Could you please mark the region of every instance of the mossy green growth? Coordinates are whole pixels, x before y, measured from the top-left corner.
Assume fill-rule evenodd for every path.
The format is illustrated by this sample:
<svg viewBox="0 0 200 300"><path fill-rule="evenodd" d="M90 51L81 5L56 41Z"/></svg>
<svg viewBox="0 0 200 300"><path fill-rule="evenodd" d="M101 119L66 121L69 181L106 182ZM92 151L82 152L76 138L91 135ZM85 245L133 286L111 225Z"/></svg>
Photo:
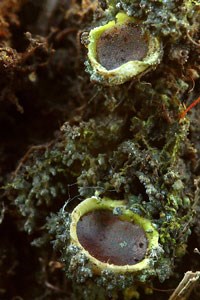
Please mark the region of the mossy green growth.
<svg viewBox="0 0 200 300"><path fill-rule="evenodd" d="M57 215L52 215L48 218L47 227L55 237L54 245L56 250L60 250L62 254L62 260L64 263L67 277L70 278L81 286L86 281L88 285L88 295L89 299L95 299L90 293L94 289L99 288L101 292L101 299L106 299L106 294L115 295L120 291L123 291L124 295L132 294L137 295L136 288L141 285L145 287L147 282L153 277L155 277L158 271L158 267L161 268L160 262L164 263L163 257L164 251L161 245L158 243L159 235L157 231L150 220L143 218L127 208L126 201L112 200L108 198L103 198L95 196L82 201L71 213L67 213L65 204ZM148 245L145 256L142 260L134 265L125 265L121 266L103 262L98 260L89 253L80 243L77 236L77 224L81 217L89 212L98 210L108 210L114 214L119 213L119 218L124 221L133 222L143 229L148 241Z"/></svg>
<svg viewBox="0 0 200 300"><path fill-rule="evenodd" d="M95 291L100 285L102 299L122 293L132 286L142 285L144 289L152 284L154 278L158 277L161 283L174 273L174 266L178 258L174 254L180 257L186 248L192 222L193 189L191 173L184 155L189 123L186 118L180 123L177 117L179 110L176 97L173 101L170 96L175 91L178 98L182 96L187 86L183 81L174 79L172 88L171 77L167 77L167 72L162 71L158 79L150 85L139 83L134 85L133 89L127 90L125 86L117 87L113 91L113 97L107 97L106 101L93 102L87 108L96 113L86 121L82 121L77 125L71 125L67 122L62 126L59 138L48 145L32 151L17 171L8 186L9 197L16 205L20 220L20 229L25 230L30 234L40 236L32 243L39 247L51 241L54 246L56 258L62 260L66 275L68 279L74 281L74 294L87 283L87 290L80 299L95 299ZM154 228L159 234L159 246L147 254L150 264L138 272L117 273L106 268L101 270L100 274L96 274L93 269L89 258L78 245L72 245L70 237L70 229L73 210L86 199L94 196L95 192L99 199L124 199L127 210L145 220L149 220ZM114 96L124 100L119 105L115 107ZM110 110L110 103L113 104L114 111Z"/></svg>
<svg viewBox="0 0 200 300"><path fill-rule="evenodd" d="M38 247L35 251L35 259L45 262L36 267L37 274L43 274L41 285L46 286L48 277L50 284L56 283L56 290L50 285L53 293L57 293L57 286L63 292L63 281L68 293L62 297L79 300L129 299L138 296L141 289L148 292L156 279L162 282L171 277L175 288L174 278L177 278L179 263L186 250L189 236L194 224L195 181L199 167L199 159L196 154L199 149L199 124L197 115L195 124L191 127L187 118L179 121L179 115L183 107L182 103L188 104L199 93L198 82L200 60L199 53L199 28L200 18L198 1L158 1L112 0L112 5L98 21L91 25L93 33L97 34L98 40L108 32L112 33L120 28L123 37L127 37L125 31L130 28L141 37L143 56L148 46L148 38L156 39L164 45L162 60L152 72L148 72L142 79L118 85L124 81L110 81L89 63L90 72L95 80L109 86L94 85L88 82L88 75L78 68L66 73L70 83L67 92L68 102L66 108L74 107L74 109L52 142L30 148L21 161L15 172L12 173L5 193L8 197L12 215L24 236L28 233L27 241ZM128 217L128 212L139 223L150 224L149 241L149 250L145 255L148 263L134 264L131 272L125 272L122 268L116 272L116 268L112 269L106 264L96 271L91 262L91 258L81 245L72 241L70 232L75 211L85 204L86 199L98 199L98 206L112 209L113 214L121 219L123 214ZM64 273L47 272L52 261L62 261ZM74 29L74 22L77 18L77 13L72 21L66 20L70 30L67 36L71 40ZM131 77L137 79L146 72L142 71L139 75ZM89 21L88 12L84 16L83 20ZM123 252L127 244L120 242ZM117 202L117 206L111 206L122 198L124 203ZM95 57L95 47L93 43L92 54ZM55 70L50 59L50 70ZM74 48L69 47L70 53L74 53ZM167 281L163 288L173 288L168 286ZM144 56L136 61L144 61ZM98 34L100 28L106 29ZM119 72L115 79L120 79ZM61 53L67 53L64 48ZM53 76L59 75L57 71Z"/></svg>
<svg viewBox="0 0 200 300"><path fill-rule="evenodd" d="M142 20L143 24L153 33L160 37L161 39L167 37L173 42L177 41L183 38L184 35L186 39L187 30L192 37L193 35L198 28L199 2L200 1L182 0L177 1L171 0L164 1L160 0L142 0L140 1L136 0L108 0L109 5L117 10L121 10L125 11L128 15Z"/></svg>

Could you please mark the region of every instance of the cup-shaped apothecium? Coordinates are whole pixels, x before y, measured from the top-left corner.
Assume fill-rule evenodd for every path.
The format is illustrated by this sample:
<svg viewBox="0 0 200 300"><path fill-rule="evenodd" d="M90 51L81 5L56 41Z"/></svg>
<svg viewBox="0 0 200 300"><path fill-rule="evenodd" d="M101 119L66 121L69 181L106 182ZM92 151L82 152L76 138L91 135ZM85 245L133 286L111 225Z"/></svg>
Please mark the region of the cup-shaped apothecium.
<svg viewBox="0 0 200 300"><path fill-rule="evenodd" d="M145 31L142 23L127 15L123 12L121 12L116 15L116 19L109 22L105 25L97 27L90 31L89 35L88 52L88 57L89 63L88 70L91 75L91 79L107 85L116 85L121 84L135 77L140 76L160 63L162 52L162 48L159 40L155 37L150 35L149 31Z"/></svg>
<svg viewBox="0 0 200 300"><path fill-rule="evenodd" d="M145 219L126 208L124 201L113 200L106 198L101 199L94 197L85 200L78 205L74 210L71 215L70 236L72 245L77 246L88 259L91 265L93 272L97 274L106 269L117 273L136 272L150 267L150 255L152 250L158 248L158 233L149 220Z"/></svg>

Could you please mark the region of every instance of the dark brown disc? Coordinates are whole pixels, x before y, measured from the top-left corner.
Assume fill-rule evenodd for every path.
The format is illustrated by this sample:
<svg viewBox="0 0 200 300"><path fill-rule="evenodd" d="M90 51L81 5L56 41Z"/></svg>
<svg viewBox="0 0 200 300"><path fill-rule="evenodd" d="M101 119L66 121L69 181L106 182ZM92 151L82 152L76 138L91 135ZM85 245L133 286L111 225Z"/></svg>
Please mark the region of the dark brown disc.
<svg viewBox="0 0 200 300"><path fill-rule="evenodd" d="M119 25L114 27L106 30L99 38L97 44L97 58L98 62L108 70L112 70L116 68L129 61L142 60L146 56L148 49L148 44L147 39L142 33L142 31L139 25L128 23L129 24Z"/></svg>
<svg viewBox="0 0 200 300"><path fill-rule="evenodd" d="M79 221L77 225L77 233L78 239L81 245L94 257L100 261L122 266L125 265L133 265L137 263L143 259L145 255L147 248L148 244L146 236L144 230L139 226L133 223L126 221L122 220L117 216L113 215L111 211L105 210L96 210L83 216Z"/></svg>

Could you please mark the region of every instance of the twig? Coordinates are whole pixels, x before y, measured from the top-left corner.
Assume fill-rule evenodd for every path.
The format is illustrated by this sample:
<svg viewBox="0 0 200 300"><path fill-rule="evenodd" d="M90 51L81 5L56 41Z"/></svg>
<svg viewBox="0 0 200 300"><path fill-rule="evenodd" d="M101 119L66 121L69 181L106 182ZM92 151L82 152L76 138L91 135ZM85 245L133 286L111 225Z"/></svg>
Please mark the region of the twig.
<svg viewBox="0 0 200 300"><path fill-rule="evenodd" d="M192 39L191 35L190 37L188 30L187 32L187 36L188 38L191 42L192 43L197 46L200 47L200 43L198 43Z"/></svg>
<svg viewBox="0 0 200 300"><path fill-rule="evenodd" d="M28 159L30 157L30 153L31 154L35 151L41 150L45 150L49 148L52 143L53 142L48 142L50 143L47 143L43 145L35 145L30 147L20 161L16 169L13 174L13 175L15 178L21 168Z"/></svg>
<svg viewBox="0 0 200 300"><path fill-rule="evenodd" d="M174 292L170 297L169 300L187 300L189 297L192 291L196 285L198 281L199 279L200 281L200 271L195 272L189 271L187 272L186 272L182 280L177 287Z"/></svg>
<svg viewBox="0 0 200 300"><path fill-rule="evenodd" d="M6 209L3 201L0 205L1 205L0 216L0 224L3 222L5 214Z"/></svg>

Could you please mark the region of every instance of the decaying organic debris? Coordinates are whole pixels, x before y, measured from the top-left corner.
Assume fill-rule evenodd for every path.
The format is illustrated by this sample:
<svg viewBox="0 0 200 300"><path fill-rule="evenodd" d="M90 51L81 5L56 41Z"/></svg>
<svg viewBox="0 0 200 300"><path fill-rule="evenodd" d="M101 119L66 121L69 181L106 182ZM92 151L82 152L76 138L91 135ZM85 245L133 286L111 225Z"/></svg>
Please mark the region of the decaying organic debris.
<svg viewBox="0 0 200 300"><path fill-rule="evenodd" d="M187 270L200 271L199 254L192 251L200 246L200 239L198 214L199 208L200 133L198 104L190 113L185 114L185 107L200 96L200 6L198 1L128 1L84 2L58 0L28 1L2 1L0 8L2 29L0 55L0 107L1 126L7 134L1 133L1 157L0 180L2 186L0 224L1 237L0 254L0 298L7 299L18 297L25 299L76 299L81 300L134 299L140 296L142 300L161 300L168 299ZM194 300L199 299L198 282L190 297ZM129 34L130 28L134 30L134 34ZM18 21L13 24L10 19ZM134 54L129 51L132 46Z"/></svg>

